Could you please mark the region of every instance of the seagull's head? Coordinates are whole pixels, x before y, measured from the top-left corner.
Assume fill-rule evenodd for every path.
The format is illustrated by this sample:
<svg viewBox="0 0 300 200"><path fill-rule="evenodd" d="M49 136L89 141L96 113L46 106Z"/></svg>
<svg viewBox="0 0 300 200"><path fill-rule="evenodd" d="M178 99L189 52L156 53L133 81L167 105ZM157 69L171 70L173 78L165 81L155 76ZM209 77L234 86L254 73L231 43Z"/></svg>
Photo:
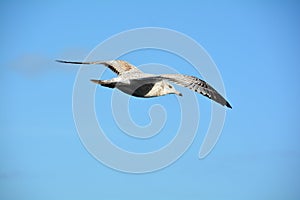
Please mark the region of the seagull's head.
<svg viewBox="0 0 300 200"><path fill-rule="evenodd" d="M169 83L166 82L164 89L164 92L167 94L175 94L179 96L183 96L182 93L181 93L175 89L175 87Z"/></svg>

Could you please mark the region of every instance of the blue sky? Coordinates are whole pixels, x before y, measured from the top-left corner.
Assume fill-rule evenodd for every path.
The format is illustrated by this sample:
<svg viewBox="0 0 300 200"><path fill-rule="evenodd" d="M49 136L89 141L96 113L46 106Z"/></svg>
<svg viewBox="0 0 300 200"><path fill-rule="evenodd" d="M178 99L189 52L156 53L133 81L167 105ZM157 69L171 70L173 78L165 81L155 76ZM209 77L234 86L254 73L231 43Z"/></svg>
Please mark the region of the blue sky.
<svg viewBox="0 0 300 200"><path fill-rule="evenodd" d="M136 1L81 1L70 2L52 1L41 2L31 1L2 1L1 5L0 70L1 81L0 148L0 198L16 200L23 199L185 199L287 199L294 200L299 199L300 138L299 113L299 65L300 39L299 18L300 4L296 1L258 1L246 2L192 1L183 3L154 1L143 3ZM55 63L55 59L83 60L93 48L111 36L130 29L150 26L172 29L185 34L192 38L205 48L218 67L224 81L227 96L234 109L227 111L226 121L220 138L214 149L205 159L198 160L198 152L210 119L210 101L202 96L197 96L201 112L198 132L194 142L181 158L167 168L147 174L131 174L119 172L100 163L85 149L77 133L73 118L72 107L72 94L78 66L66 66ZM125 138L110 118L106 119L104 129L111 133L108 137L117 144L128 150L139 152L154 150L164 145L173 137L174 124L178 123L178 116L171 105L176 105L175 96L169 96L147 100L132 99L130 106L132 117L137 124L144 125L149 123L148 108L154 104L161 103L166 108L168 122L160 135L150 142ZM148 63L160 63L171 66L179 72L194 75L198 75L187 63L175 56L164 52L148 50L125 54L123 58L136 65ZM95 97L97 110L101 108L110 104L112 90L98 87ZM106 71L104 77L113 77L113 73ZM100 120L103 113L97 113Z"/></svg>

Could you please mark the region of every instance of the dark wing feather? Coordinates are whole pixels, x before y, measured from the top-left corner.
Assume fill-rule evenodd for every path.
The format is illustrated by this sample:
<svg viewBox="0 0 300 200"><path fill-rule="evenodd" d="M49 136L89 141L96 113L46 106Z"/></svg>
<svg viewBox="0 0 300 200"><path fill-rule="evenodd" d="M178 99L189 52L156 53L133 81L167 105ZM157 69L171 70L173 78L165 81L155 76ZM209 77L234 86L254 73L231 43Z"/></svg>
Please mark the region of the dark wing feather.
<svg viewBox="0 0 300 200"><path fill-rule="evenodd" d="M100 61L82 62L66 61L60 60L56 60L56 61L61 63L78 64L100 64L104 65L114 72L119 75L126 72L131 71L141 72L140 71L140 70L134 66L125 61L120 60L104 61Z"/></svg>
<svg viewBox="0 0 300 200"><path fill-rule="evenodd" d="M192 76L185 75L179 74L166 74L159 76L166 80L173 82L177 84L188 88L209 98L224 106L224 105L230 108L232 108L231 106L222 95L217 92L214 88L204 81L196 77Z"/></svg>

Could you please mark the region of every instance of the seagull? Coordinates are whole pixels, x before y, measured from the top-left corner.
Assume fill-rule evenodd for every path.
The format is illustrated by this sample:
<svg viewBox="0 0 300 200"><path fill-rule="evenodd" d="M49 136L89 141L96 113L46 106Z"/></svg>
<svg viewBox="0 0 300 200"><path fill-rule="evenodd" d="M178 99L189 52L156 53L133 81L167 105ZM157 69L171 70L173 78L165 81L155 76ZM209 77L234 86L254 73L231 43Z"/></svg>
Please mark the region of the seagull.
<svg viewBox="0 0 300 200"><path fill-rule="evenodd" d="M100 61L84 62L69 61L59 60L55 60L60 63L93 65L97 64L104 65L117 74L117 77L109 80L99 80L91 79L91 81L102 86L110 88L116 88L127 94L137 97L148 98L161 96L169 94L175 94L181 96L183 94L176 90L174 86L170 82L190 89L205 96L214 101L220 104L229 108L232 108L228 101L210 85L204 81L194 76L185 75L181 74L162 74L158 75L145 73L133 65L125 61L121 60Z"/></svg>

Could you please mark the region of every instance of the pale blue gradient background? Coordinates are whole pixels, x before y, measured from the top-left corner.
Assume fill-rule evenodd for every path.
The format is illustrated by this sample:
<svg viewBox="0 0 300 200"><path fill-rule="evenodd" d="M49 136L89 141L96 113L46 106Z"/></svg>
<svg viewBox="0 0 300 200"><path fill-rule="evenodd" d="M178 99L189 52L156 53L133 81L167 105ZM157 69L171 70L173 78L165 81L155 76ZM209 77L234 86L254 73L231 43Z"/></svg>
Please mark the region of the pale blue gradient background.
<svg viewBox="0 0 300 200"><path fill-rule="evenodd" d="M300 147L299 103L300 47L300 4L296 1L262 1L246 2L228 1L224 3L216 1L199 1L182 3L153 1L144 3L136 1L121 2L113 1L56 2L16 1L2 1L0 5L1 17L1 58L0 63L1 91L0 160L0 199L45 199L222 199L236 200L241 199L284 199L295 200L300 199ZM227 112L226 122L220 140L210 155L202 160L198 160L198 151L206 131L210 117L210 101L198 95L201 112L201 117L197 136L191 147L182 158L169 167L154 173L135 175L118 172L106 167L93 158L84 148L77 134L72 115L72 90L78 68L54 63L55 58L81 60L98 44L109 37L122 31L147 26L155 26L173 29L188 35L193 38L206 49L216 63L223 78L228 97L234 109ZM198 75L183 59L158 51L140 51L124 56L125 59L137 65L154 62L166 64L183 73ZM116 137L122 134L111 119L107 119L107 127L111 127L112 140L125 148L138 151L152 150L164 145L173 137L175 128L167 123L161 140L144 145L136 145L137 141L125 143ZM154 103L161 103L172 113L168 115L168 120L178 120L178 115L173 115L172 104L176 105L174 96L168 96L147 101L143 100L144 106L134 99L132 116L139 124L144 125L149 122L148 107ZM107 105L112 91L104 88L99 88L95 97ZM112 77L113 73L107 72L106 77Z"/></svg>

